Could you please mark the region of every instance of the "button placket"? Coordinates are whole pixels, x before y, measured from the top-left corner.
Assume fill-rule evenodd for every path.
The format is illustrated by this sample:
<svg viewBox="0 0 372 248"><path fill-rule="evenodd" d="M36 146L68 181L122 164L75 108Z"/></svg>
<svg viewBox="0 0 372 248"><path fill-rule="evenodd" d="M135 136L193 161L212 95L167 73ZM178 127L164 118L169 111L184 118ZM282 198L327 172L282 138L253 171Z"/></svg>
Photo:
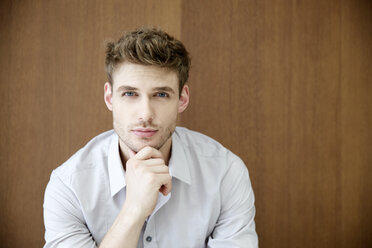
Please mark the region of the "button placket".
<svg viewBox="0 0 372 248"><path fill-rule="evenodd" d="M146 227L144 231L143 238L143 247L149 248L153 248L157 247L156 243L155 230L154 220L151 220L150 217L147 221L147 223Z"/></svg>
<svg viewBox="0 0 372 248"><path fill-rule="evenodd" d="M154 220L154 216L159 209L165 204L167 203L171 196L171 192L166 196L163 195L159 192L158 200L155 208L152 214L148 217L147 221L147 225L145 230L143 234L143 246L146 247L157 247L156 237L156 233Z"/></svg>

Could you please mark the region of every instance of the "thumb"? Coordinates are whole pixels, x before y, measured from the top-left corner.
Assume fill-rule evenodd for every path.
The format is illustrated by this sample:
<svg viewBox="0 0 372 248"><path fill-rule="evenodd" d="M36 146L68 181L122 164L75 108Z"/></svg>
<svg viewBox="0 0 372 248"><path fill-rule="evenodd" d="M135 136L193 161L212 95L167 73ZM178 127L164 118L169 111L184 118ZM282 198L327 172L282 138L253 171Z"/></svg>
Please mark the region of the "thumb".
<svg viewBox="0 0 372 248"><path fill-rule="evenodd" d="M128 147L129 157L132 158L136 155L136 151L135 153L132 149Z"/></svg>

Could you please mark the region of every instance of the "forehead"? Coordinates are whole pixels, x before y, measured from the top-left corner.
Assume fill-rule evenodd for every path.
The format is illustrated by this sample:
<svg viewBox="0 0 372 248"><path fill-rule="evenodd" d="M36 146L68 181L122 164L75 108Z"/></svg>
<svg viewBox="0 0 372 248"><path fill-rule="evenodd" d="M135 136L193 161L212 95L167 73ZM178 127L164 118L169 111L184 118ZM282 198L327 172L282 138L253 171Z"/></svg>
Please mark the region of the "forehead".
<svg viewBox="0 0 372 248"><path fill-rule="evenodd" d="M171 87L176 91L178 88L178 77L175 71L164 68L158 66L146 65L142 65L130 63L122 63L116 67L113 73L113 88L115 89L121 86L126 85L138 88L139 89L148 89L160 87Z"/></svg>

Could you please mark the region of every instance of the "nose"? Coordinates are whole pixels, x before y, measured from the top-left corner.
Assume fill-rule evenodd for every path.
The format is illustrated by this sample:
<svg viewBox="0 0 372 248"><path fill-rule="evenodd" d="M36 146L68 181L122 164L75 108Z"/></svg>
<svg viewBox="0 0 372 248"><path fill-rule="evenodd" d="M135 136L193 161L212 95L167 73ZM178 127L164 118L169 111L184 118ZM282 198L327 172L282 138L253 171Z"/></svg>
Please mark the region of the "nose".
<svg viewBox="0 0 372 248"><path fill-rule="evenodd" d="M142 97L142 98L138 107L138 116L141 122L150 122L153 120L154 116L154 110L150 100L148 97Z"/></svg>

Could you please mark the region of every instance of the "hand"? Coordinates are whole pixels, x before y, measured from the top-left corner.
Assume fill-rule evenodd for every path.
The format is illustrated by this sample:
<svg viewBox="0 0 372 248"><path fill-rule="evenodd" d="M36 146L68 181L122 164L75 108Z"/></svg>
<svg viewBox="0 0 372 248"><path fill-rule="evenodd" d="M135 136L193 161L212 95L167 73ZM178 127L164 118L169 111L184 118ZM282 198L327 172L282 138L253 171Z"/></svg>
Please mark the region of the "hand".
<svg viewBox="0 0 372 248"><path fill-rule="evenodd" d="M131 150L129 148L130 158L126 164L126 175L125 177L127 190L126 193L126 200L124 206L142 217L147 218L153 211L156 205L159 191L164 195L166 195L171 191L172 183L171 177L169 174L169 168L165 164L161 152L151 147L147 146L141 150L136 154Z"/></svg>

